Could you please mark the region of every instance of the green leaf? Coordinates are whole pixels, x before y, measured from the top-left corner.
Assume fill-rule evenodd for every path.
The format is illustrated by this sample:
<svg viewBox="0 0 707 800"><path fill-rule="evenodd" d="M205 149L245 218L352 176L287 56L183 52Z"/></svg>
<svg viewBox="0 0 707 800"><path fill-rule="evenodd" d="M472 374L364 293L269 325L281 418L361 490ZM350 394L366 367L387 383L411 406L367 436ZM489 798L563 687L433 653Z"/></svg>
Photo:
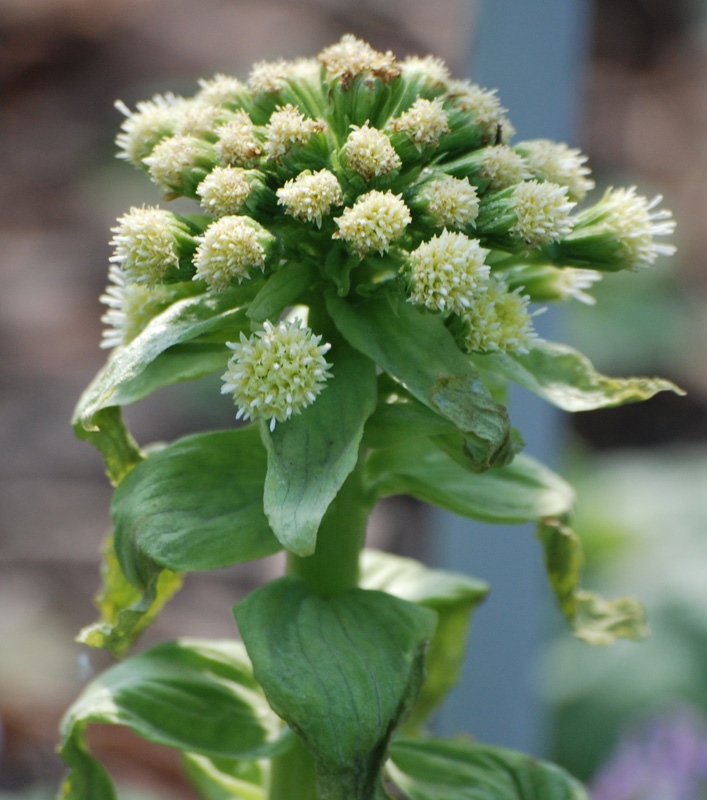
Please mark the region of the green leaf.
<svg viewBox="0 0 707 800"><path fill-rule="evenodd" d="M115 798L109 778L89 753L84 739L88 723L104 723L128 726L138 735L152 742L214 758L251 759L269 756L287 746L287 738L282 738L280 721L270 709L252 675L249 661L241 644L237 642L213 642L195 639L184 639L154 647L108 669L89 684L62 719L59 753L72 770L64 784L59 800L90 800Z"/></svg>
<svg viewBox="0 0 707 800"><path fill-rule="evenodd" d="M333 375L313 404L286 422L277 424L272 432L264 422L260 429L267 452L267 474L264 491L264 508L273 531L284 547L299 556L310 556L315 550L317 531L323 516L346 478L356 465L365 421L376 406L375 364L343 343L332 352Z"/></svg>
<svg viewBox="0 0 707 800"><path fill-rule="evenodd" d="M333 295L327 296L327 307L336 325L352 346L366 355L383 369L406 386L413 396L445 419L451 421L467 440L469 454L479 471L508 460L511 445L510 426L506 409L494 401L479 375L465 355L458 348L453 337L438 316L419 310L400 298L380 293L372 298L352 304Z"/></svg>
<svg viewBox="0 0 707 800"><path fill-rule="evenodd" d="M547 573L561 608L571 624L576 636L591 644L600 645L612 644L618 637L640 641L649 634L645 621L645 612L642 605L635 598L627 597L607 600L595 593L583 589L580 585L584 560L580 540L576 533L559 519L542 519L539 529L539 537L544 547Z"/></svg>
<svg viewBox="0 0 707 800"><path fill-rule="evenodd" d="M182 760L183 766L187 778L203 800L266 800L267 794L266 790L268 775L267 761L237 761L221 758L211 758L191 753L185 753Z"/></svg>
<svg viewBox="0 0 707 800"><path fill-rule="evenodd" d="M298 733L314 757L317 769L319 793L328 800L369 800L383 796L379 776L390 737L414 701L423 677L425 645L434 631L435 616L431 611L380 592L352 589L329 598L310 594L303 581L288 576L255 591L235 607L236 620L253 663L254 672L274 710Z"/></svg>
<svg viewBox="0 0 707 800"><path fill-rule="evenodd" d="M142 632L152 623L167 601L182 587L182 576L167 570L161 571L147 592L142 592L127 581L119 565L113 546L113 540L111 535L104 546L102 569L102 587L94 601L101 615L98 621L82 629L76 640L90 646L108 649L115 657L121 657L134 643Z"/></svg>
<svg viewBox="0 0 707 800"><path fill-rule="evenodd" d="M527 354L501 354L475 355L472 360L482 369L495 371L564 410L573 412L590 410L645 400L662 391L671 391L681 395L685 392L670 381L658 378L610 378L596 371L588 358L567 345L539 340Z"/></svg>
<svg viewBox="0 0 707 800"><path fill-rule="evenodd" d="M554 765L517 752L498 747L478 744L468 740L400 739L392 744L389 772L392 779L410 800L588 800L588 796L583 786L562 769Z"/></svg>
<svg viewBox="0 0 707 800"><path fill-rule="evenodd" d="M115 486L144 458L137 444L124 425L119 407L113 406L98 411L93 415L92 428L88 429L74 419L74 430L77 438L88 441L100 451L104 459L107 476Z"/></svg>
<svg viewBox="0 0 707 800"><path fill-rule="evenodd" d="M267 281L251 303L247 312L247 316L254 321L262 323L266 320L277 321L286 307L297 304L302 294L312 282L316 275L316 271L312 265L304 262L289 265L285 268L275 272Z"/></svg>
<svg viewBox="0 0 707 800"><path fill-rule="evenodd" d="M379 498L397 494L407 494L431 504L470 518L500 523L519 523L567 512L573 505L575 498L573 489L559 476L529 456L518 455L510 465L476 475L429 439L418 439L371 453L366 464L367 479Z"/></svg>
<svg viewBox="0 0 707 800"><path fill-rule="evenodd" d="M262 488L265 479L266 457L255 425L247 428L187 436L150 455L118 486L111 507L115 528L115 550L126 577L133 585L145 587L159 569L169 569L174 572L213 569L267 556L282 548L271 532L263 511Z"/></svg>
<svg viewBox="0 0 707 800"><path fill-rule="evenodd" d="M414 438L426 437L431 435L456 433L456 428L452 422L445 419L409 395L398 385L400 394L393 397L389 394L380 400L375 410L366 423L363 440L364 446L374 449L386 448Z"/></svg>
<svg viewBox="0 0 707 800"><path fill-rule="evenodd" d="M97 430L99 421L97 414L101 409L130 402L143 396L145 380L140 378L141 373L165 351L175 345L218 333L221 341L236 338L239 332L250 327L244 309L238 307L250 300L256 290L253 285L233 288L219 293L209 293L179 300L153 319L137 337L125 346L114 349L106 364L82 395L74 413L74 424L89 430ZM163 365L159 368L162 384L184 379L183 366L181 363L174 376ZM157 388L157 380L152 379L149 392Z"/></svg>
<svg viewBox="0 0 707 800"><path fill-rule="evenodd" d="M456 683L465 653L472 612L488 593L488 585L462 574L430 569L415 560L365 548L361 560L361 588L385 591L397 597L429 608L437 613L438 623L426 657L426 676L419 696L411 715L406 724L407 729L414 730L424 722Z"/></svg>

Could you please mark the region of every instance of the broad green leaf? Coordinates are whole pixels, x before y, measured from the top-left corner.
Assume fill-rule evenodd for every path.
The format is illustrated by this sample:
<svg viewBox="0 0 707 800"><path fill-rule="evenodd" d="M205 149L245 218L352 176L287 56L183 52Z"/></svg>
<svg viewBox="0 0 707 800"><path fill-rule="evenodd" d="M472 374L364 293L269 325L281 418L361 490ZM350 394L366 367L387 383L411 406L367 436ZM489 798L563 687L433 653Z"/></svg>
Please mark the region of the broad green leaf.
<svg viewBox="0 0 707 800"><path fill-rule="evenodd" d="M588 358L567 345L539 340L527 354L494 354L473 356L473 361L481 368L498 372L510 380L540 396L562 409L573 412L590 410L645 400L662 391L671 391L681 395L685 392L670 381L658 378L611 378L596 371Z"/></svg>
<svg viewBox="0 0 707 800"><path fill-rule="evenodd" d="M392 744L388 769L391 778L410 800L588 800L588 795L581 784L558 766L500 747L478 744L469 740L399 739Z"/></svg>
<svg viewBox="0 0 707 800"><path fill-rule="evenodd" d="M251 759L266 757L287 746L279 720L271 711L252 673L244 648L237 642L213 642L195 639L185 639L156 646L110 668L89 683L62 720L59 752L72 770L64 784L60 800L110 800L114 795L107 775L88 752L85 739L86 726L90 723L104 723L128 726L138 735L152 742L212 758Z"/></svg>
<svg viewBox="0 0 707 800"><path fill-rule="evenodd" d="M188 780L198 792L202 800L266 800L267 796L268 763L264 761L238 761L221 758L211 758L191 753L185 753L182 760L184 771Z"/></svg>
<svg viewBox="0 0 707 800"><path fill-rule="evenodd" d="M182 576L167 570L161 571L146 592L142 592L127 581L116 558L111 535L104 546L102 569L102 588L94 600L101 616L98 621L82 629L76 640L90 646L108 649L116 657L122 656L126 650L132 646L139 636L154 620L168 600L182 587Z"/></svg>
<svg viewBox="0 0 707 800"><path fill-rule="evenodd" d="M430 569L415 560L365 548L361 558L361 588L385 591L395 596L431 609L437 613L438 623L426 657L426 675L421 691L406 727L414 730L425 721L456 683L465 653L472 612L488 593L489 588L486 584L462 574Z"/></svg>
<svg viewBox="0 0 707 800"><path fill-rule="evenodd" d="M519 454L510 465L476 475L429 439L416 439L399 445L371 453L366 464L366 478L379 497L405 493L431 504L470 518L500 523L519 523L565 513L572 508L575 497L573 489L559 476L529 456Z"/></svg>
<svg viewBox="0 0 707 800"><path fill-rule="evenodd" d="M384 797L380 773L390 737L413 703L424 675L424 650L436 626L433 612L381 592L352 589L328 598L310 594L303 580L288 576L255 591L234 608L237 622L253 664L254 673L274 710L298 733L315 758L319 792L327 800L371 800Z"/></svg>
<svg viewBox="0 0 707 800"><path fill-rule="evenodd" d="M262 557L278 551L281 547L271 531L263 511L262 488L265 478L266 458L256 426L246 428L187 436L156 452L140 464L117 488L111 507L115 528L115 549L125 576L137 586L145 586L159 569L169 569L175 572L214 569Z"/></svg>
<svg viewBox="0 0 707 800"><path fill-rule="evenodd" d="M97 411L93 418L92 426L89 430L74 418L74 430L77 438L88 441L100 451L104 459L107 476L115 486L143 459L143 455L135 441L128 431L123 422L120 407L112 406Z"/></svg>
<svg viewBox="0 0 707 800"><path fill-rule="evenodd" d="M198 341L174 345L158 355L154 360L149 363L132 379L120 384L111 398L111 403L118 405L129 405L148 396L158 389L179 382L194 380L204 377L218 370L224 370L232 352L224 343L211 343Z"/></svg>
<svg viewBox="0 0 707 800"><path fill-rule="evenodd" d="M365 421L375 407L377 397L374 363L342 343L331 354L333 377L328 380L324 389L313 404L286 422L277 424L272 432L264 422L261 428L263 441L267 450L267 474L264 491L264 508L273 531L284 547L300 556L311 555L315 550L317 531L323 516L346 478L356 465Z"/></svg>
<svg viewBox="0 0 707 800"><path fill-rule="evenodd" d="M247 316L255 322L263 322L267 320L277 321L286 307L294 305L301 301L302 294L312 282L316 275L316 271L310 263L296 263L279 270L272 274L249 306Z"/></svg>
<svg viewBox="0 0 707 800"><path fill-rule="evenodd" d="M133 395L141 396L140 391L134 389L133 384L147 367L169 348L175 345L218 333L221 341L237 338L238 332L249 328L249 322L242 306L251 299L256 290L254 285L233 288L219 293L209 293L179 300L153 319L135 339L126 345L113 350L106 364L84 392L74 413L74 424L91 431L98 427L97 412L104 408L127 402ZM172 382L169 373L163 369L161 378L166 382ZM150 391L157 387L153 384Z"/></svg>
<svg viewBox="0 0 707 800"><path fill-rule="evenodd" d="M400 389L401 396L382 398L366 423L363 440L364 446L374 449L386 448L406 441L412 438L426 437L431 435L456 433L456 428L452 422L444 418Z"/></svg>
<svg viewBox="0 0 707 800"><path fill-rule="evenodd" d="M421 402L456 426L465 436L471 458L479 471L509 460L510 426L506 409L494 401L478 373L457 346L452 335L437 316L417 309L402 299L382 293L375 297L352 304L333 295L327 296L327 306L336 325L352 346L363 353L400 382Z"/></svg>
<svg viewBox="0 0 707 800"><path fill-rule="evenodd" d="M544 547L547 573L561 608L568 619L577 637L594 645L609 645L619 638L626 638L638 641L645 638L649 633L645 620L645 612L642 605L635 598L625 597L608 600L595 593L583 589L580 585L584 560L580 540L576 533L559 519L542 519L539 529L539 537Z"/></svg>

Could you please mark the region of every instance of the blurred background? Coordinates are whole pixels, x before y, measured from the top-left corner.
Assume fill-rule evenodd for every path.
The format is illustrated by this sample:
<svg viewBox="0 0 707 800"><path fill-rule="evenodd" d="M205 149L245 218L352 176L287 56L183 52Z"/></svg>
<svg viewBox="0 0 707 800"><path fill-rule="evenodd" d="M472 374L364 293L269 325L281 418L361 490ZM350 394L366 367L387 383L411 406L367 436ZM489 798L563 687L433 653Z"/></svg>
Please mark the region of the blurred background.
<svg viewBox="0 0 707 800"><path fill-rule="evenodd" d="M77 630L95 619L91 599L98 586L99 551L108 526L110 492L99 455L87 444L74 441L69 420L78 395L103 363L99 296L105 287L111 225L130 205L159 202L156 190L143 175L114 159L114 138L122 117L112 106L118 97L130 106L156 92L194 93L198 78L224 72L245 77L253 61L313 55L348 31L398 55L435 53L460 77L467 76L481 48L503 50L503 24L489 25L481 3L468 0L85 0L0 0L0 497L0 798L49 798L63 771L54 751L58 721L89 675L109 662L72 642ZM648 799L647 787L668 786L658 799L698 797L700 781L707 779L707 281L707 4L703 0L587 0L576 45L576 116L568 142L588 152L598 186L637 184L643 194L663 193L678 222L678 256L638 276L621 274L598 286L596 308L576 305L561 316L559 337L587 353L599 368L612 374L661 374L690 391L686 398L663 394L645 404L561 418L562 444L556 465L575 482L580 494L577 527L588 549L587 583L607 593L636 593L647 603L653 636L649 642L594 650L571 638L551 604L539 606L544 638L532 664L534 698L542 709L542 755L558 760L593 785L596 800ZM277 558L208 575L192 575L140 644L181 635L232 636L231 606L236 599L282 568ZM232 425L233 406L207 381L162 391L127 411L127 419L140 443L171 438L196 430ZM91 744L123 787L121 798L190 798L172 754L107 726L93 731ZM435 547L426 530L427 513L411 501L396 498L375 513L371 541L404 554L429 554ZM516 62L504 51L506 74L523 69L521 41ZM552 8L553 2L514 0L519 5ZM518 128L514 105L501 93Z"/></svg>

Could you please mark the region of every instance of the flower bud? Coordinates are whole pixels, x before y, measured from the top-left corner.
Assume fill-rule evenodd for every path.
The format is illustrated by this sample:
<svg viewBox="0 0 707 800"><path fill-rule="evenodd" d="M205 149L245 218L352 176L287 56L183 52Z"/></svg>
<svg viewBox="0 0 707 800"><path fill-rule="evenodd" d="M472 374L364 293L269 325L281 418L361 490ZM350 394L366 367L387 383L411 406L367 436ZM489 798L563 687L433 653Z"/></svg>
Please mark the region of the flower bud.
<svg viewBox="0 0 707 800"><path fill-rule="evenodd" d="M406 133L419 151L426 147L437 147L442 136L450 132L448 117L440 99L429 100L419 96L409 109L405 111L396 119L392 121L393 131Z"/></svg>
<svg viewBox="0 0 707 800"><path fill-rule="evenodd" d="M430 219L433 226L454 229L463 229L474 223L479 213L479 198L475 187L470 184L468 178L460 179L442 174L442 177L427 181L422 186L415 199L415 209L421 208Z"/></svg>
<svg viewBox="0 0 707 800"><path fill-rule="evenodd" d="M409 264L410 301L438 311L462 313L471 306L475 294L489 277L489 267L483 262L489 251L482 248L478 240L470 239L462 233L455 233L444 230L441 234L420 245L417 249L410 253Z"/></svg>
<svg viewBox="0 0 707 800"><path fill-rule="evenodd" d="M342 215L335 220L339 229L332 237L344 240L361 256L374 252L382 253L387 251L392 243L398 240L412 220L409 210L399 195L395 195L391 192L372 191L359 197L353 206L345 209Z"/></svg>
<svg viewBox="0 0 707 800"><path fill-rule="evenodd" d="M253 277L256 270L264 271L268 260L274 255L276 242L275 237L259 224L248 217L240 216L225 216L212 223L201 236L197 237L198 246L194 258L196 269L194 280L204 279L211 290L223 291L236 282L240 283L247 278Z"/></svg>
<svg viewBox="0 0 707 800"><path fill-rule="evenodd" d="M172 136L159 142L148 157L142 160L147 167L151 178L168 196L184 194L196 198L196 187L217 164L217 154L213 146L198 138L191 136Z"/></svg>
<svg viewBox="0 0 707 800"><path fill-rule="evenodd" d="M402 162L391 143L389 137L383 132L375 128L371 128L367 121L364 126L360 127L354 125L342 149L345 163L363 177L365 181L369 181L376 177L389 174L400 167Z"/></svg>
<svg viewBox="0 0 707 800"><path fill-rule="evenodd" d="M530 345L537 336L532 325L532 316L528 310L529 296L521 294L520 288L509 292L505 282L493 279L486 284L486 291L477 293L474 297L474 303L461 316L467 330L465 340L467 351L484 353L497 352L527 352Z"/></svg>
<svg viewBox="0 0 707 800"><path fill-rule="evenodd" d="M132 208L128 213L117 220L118 225L110 230L114 235L110 243L114 248L114 254L109 261L119 266L128 282L152 285L168 280L184 280L190 278L193 273L191 258L196 242L189 233L186 225L171 212L154 207Z"/></svg>
<svg viewBox="0 0 707 800"><path fill-rule="evenodd" d="M241 332L240 343L227 343L234 352L223 379L222 393L231 393L238 408L237 419L270 419L270 430L274 429L276 422L285 422L315 401L331 374L327 371L332 365L326 362L324 355L330 348L329 344L320 344L321 337L299 323L283 321L275 326L266 320L263 330L248 338Z"/></svg>
<svg viewBox="0 0 707 800"><path fill-rule="evenodd" d="M317 227L321 227L323 217L329 214L333 206L339 206L343 204L343 194L336 176L328 170L324 169L314 173L308 170L299 174L295 179L288 180L277 192L278 202L285 207L287 213L303 221L316 223Z"/></svg>
<svg viewBox="0 0 707 800"><path fill-rule="evenodd" d="M243 212L249 199L255 194L265 195L269 193L264 184L262 174L255 170L246 170L228 166L214 168L197 187L197 194L201 200L202 206L216 217L220 217L239 214Z"/></svg>

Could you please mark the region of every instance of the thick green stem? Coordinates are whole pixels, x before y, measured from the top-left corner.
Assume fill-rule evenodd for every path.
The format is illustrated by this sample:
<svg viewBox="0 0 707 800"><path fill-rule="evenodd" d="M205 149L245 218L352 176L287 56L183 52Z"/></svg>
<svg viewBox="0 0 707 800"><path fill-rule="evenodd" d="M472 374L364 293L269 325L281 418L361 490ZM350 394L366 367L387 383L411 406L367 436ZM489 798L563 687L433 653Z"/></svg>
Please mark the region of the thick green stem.
<svg viewBox="0 0 707 800"><path fill-rule="evenodd" d="M367 519L370 512L370 506L366 500L361 477L362 464L360 459L357 466L345 481L325 515L318 531L315 554L307 557L299 557L288 553L288 573L301 577L312 592L325 596L330 596L358 585L360 552L364 543Z"/></svg>
<svg viewBox="0 0 707 800"><path fill-rule="evenodd" d="M367 520L371 507L363 487L362 476L363 459L359 458L358 464L345 481L325 515L318 531L316 550L312 556L302 558L288 553L288 573L303 578L312 592L324 596L330 596L357 586L359 581L359 556L364 543ZM299 739L294 747L284 754L273 759L269 795L269 800L319 800L313 757Z"/></svg>
<svg viewBox="0 0 707 800"><path fill-rule="evenodd" d="M298 738L292 747L285 753L272 760L269 793L269 800L320 800L316 788L316 777L313 757Z"/></svg>

